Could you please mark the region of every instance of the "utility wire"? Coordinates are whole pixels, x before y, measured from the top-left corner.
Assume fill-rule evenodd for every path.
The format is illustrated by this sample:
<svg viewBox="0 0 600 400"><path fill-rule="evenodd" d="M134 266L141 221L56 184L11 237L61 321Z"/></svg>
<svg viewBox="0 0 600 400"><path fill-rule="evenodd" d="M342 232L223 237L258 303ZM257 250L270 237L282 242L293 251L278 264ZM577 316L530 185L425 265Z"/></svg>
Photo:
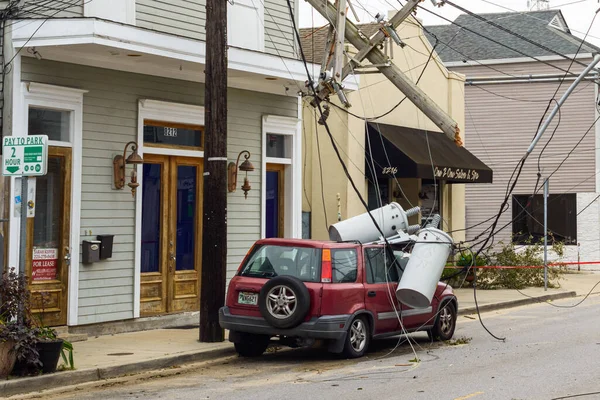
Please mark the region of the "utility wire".
<svg viewBox="0 0 600 400"><path fill-rule="evenodd" d="M511 12L517 14L523 15L531 19L538 20L547 23L548 21L541 18L536 17L534 14L529 11L518 11L496 3L488 0L478 0L483 2ZM586 1L588 0L578 0L578 1L561 5L555 6L551 6L550 9L561 8L562 6L566 6L577 3ZM585 33L571 28L568 28L573 32L584 34ZM590 35L591 38L600 39L600 37Z"/></svg>
<svg viewBox="0 0 600 400"><path fill-rule="evenodd" d="M63 11L69 8L78 4L82 0L74 0L63 8L61 8L56 11L51 15L43 20L39 26L28 39L23 45L23 46L19 48L12 58L4 65L4 72L11 65L14 60L27 45L34 37L47 21L51 19L58 14ZM84 5L89 3L94 0L87 0L82 4Z"/></svg>
<svg viewBox="0 0 600 400"><path fill-rule="evenodd" d="M547 65L555 69L559 70L563 72L569 72L564 69L549 62L539 59L538 57L532 56L520 50L516 49L497 40L477 32L463 25L457 23L432 11L427 9L422 6L417 6L421 9L456 26L474 34L490 41L496 44L506 48L512 51L520 54L526 57ZM569 57L562 55L564 57L570 59Z"/></svg>

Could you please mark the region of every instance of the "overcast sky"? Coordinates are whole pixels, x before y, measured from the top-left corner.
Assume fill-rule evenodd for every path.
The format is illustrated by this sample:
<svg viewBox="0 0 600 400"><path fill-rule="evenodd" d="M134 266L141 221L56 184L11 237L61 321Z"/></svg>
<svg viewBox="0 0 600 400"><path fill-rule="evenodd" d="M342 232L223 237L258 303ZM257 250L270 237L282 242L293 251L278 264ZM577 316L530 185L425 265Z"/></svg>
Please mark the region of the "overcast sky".
<svg viewBox="0 0 600 400"><path fill-rule="evenodd" d="M550 7L554 9L561 9L573 34L579 37L583 38L591 23L596 11L600 8L599 0L550 0ZM493 13L511 11L527 11L527 0L454 0L453 2L471 11L478 13ZM375 14L401 7L398 0L351 0L357 12L361 22L373 22ZM325 21L306 1L300 0L300 27L322 26ZM425 0L421 5L450 20L454 20L461 12L450 5L446 5L440 8L433 7L431 0ZM447 22L423 10L418 10L417 16L423 20L425 25L446 24ZM600 15L595 20L587 40L600 47Z"/></svg>

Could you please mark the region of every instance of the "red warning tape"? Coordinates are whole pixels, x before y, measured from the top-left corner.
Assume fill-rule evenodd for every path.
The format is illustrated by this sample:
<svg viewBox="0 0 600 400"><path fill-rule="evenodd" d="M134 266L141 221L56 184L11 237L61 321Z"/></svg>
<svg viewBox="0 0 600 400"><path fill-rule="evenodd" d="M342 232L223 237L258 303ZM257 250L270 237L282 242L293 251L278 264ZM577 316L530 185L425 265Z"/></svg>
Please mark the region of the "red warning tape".
<svg viewBox="0 0 600 400"><path fill-rule="evenodd" d="M541 266L474 266L470 268L485 269L532 269L545 268L542 264ZM600 261L594 261L590 262L572 262L550 263L547 265L550 267L557 267L573 265L596 265L600 264ZM450 268L463 269L463 266L449 266L445 268Z"/></svg>

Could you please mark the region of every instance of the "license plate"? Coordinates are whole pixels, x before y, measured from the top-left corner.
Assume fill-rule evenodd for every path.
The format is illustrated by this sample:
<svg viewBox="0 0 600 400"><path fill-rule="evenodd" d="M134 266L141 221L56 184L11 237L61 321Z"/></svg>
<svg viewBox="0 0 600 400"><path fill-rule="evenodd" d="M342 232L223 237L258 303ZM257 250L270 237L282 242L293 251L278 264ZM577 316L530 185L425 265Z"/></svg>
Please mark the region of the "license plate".
<svg viewBox="0 0 600 400"><path fill-rule="evenodd" d="M238 298L238 302L239 304L250 305L257 305L258 299L258 294L256 293L240 292Z"/></svg>

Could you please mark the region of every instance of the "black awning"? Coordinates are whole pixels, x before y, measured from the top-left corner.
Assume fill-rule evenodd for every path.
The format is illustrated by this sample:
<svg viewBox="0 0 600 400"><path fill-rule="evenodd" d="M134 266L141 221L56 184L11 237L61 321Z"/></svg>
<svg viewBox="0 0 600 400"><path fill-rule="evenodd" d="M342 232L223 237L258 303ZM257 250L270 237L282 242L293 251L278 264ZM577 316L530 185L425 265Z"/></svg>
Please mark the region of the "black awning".
<svg viewBox="0 0 600 400"><path fill-rule="evenodd" d="M446 137L443 133L414 129L398 126L376 123L369 123L367 135L371 146L377 178L387 177L434 179L435 170L435 179L443 180L449 183L492 183L493 171L474 155L463 147L459 147ZM370 161L368 141L365 146L368 161ZM373 176L372 170L367 166L367 176Z"/></svg>

